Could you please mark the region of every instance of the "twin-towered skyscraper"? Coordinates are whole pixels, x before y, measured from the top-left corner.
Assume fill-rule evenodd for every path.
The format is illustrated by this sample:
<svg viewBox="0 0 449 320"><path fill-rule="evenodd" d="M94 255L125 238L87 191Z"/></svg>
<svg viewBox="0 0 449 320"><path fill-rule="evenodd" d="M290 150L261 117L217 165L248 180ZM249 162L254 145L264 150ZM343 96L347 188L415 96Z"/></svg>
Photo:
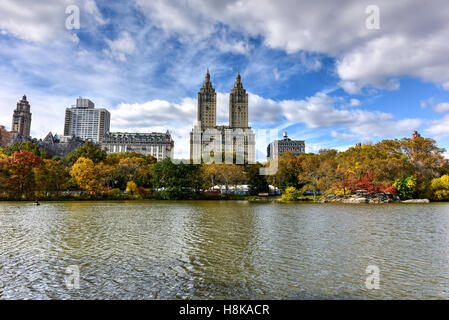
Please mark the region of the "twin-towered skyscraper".
<svg viewBox="0 0 449 320"><path fill-rule="evenodd" d="M216 116L217 112L216 107L217 97L210 78L209 69L207 71L203 85L198 94L198 111L197 116L198 124L195 125L190 135L190 158L196 163L201 162L201 157L225 153L232 158L235 155L237 163L255 163L255 135L252 129L248 125L248 95L243 87L240 74L238 72L235 81L234 86L231 90L229 100L229 126L216 126Z"/></svg>
<svg viewBox="0 0 449 320"><path fill-rule="evenodd" d="M248 128L248 95L243 87L240 74L238 72L237 74L234 86L231 90L229 101L229 128ZM210 78L209 69L207 71L203 85L198 94L198 116L197 120L201 123L202 128L216 128L216 92L212 85Z"/></svg>

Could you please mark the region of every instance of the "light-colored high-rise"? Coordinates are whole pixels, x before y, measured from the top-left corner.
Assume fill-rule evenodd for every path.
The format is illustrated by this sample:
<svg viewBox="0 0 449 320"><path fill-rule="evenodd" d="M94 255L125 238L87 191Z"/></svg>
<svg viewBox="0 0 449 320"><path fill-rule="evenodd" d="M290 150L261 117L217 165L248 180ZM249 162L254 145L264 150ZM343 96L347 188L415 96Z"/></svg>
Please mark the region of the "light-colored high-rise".
<svg viewBox="0 0 449 320"><path fill-rule="evenodd" d="M29 137L30 135L31 120L30 105L25 94L22 99L17 103L17 107L14 111L12 122L12 129L11 131L19 134L24 137Z"/></svg>
<svg viewBox="0 0 449 320"><path fill-rule="evenodd" d="M76 100L76 105L66 109L64 129L64 136L74 136L85 140L89 140L97 143L102 141L103 137L110 130L110 114L108 110L101 108L96 109L94 103L88 99L84 99L80 97Z"/></svg>

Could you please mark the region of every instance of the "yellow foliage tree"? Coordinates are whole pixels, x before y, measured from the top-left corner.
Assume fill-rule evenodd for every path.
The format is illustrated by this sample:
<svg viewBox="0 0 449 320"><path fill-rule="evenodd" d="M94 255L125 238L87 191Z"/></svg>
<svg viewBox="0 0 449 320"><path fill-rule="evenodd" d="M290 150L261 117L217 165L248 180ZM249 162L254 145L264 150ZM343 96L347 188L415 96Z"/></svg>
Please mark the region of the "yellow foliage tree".
<svg viewBox="0 0 449 320"><path fill-rule="evenodd" d="M433 192L433 198L436 200L445 201L449 200L449 175L444 175L444 176L432 180L431 184L431 188Z"/></svg>
<svg viewBox="0 0 449 320"><path fill-rule="evenodd" d="M282 195L282 200L287 201L296 201L300 198L301 194L301 192L294 187L287 187L285 191Z"/></svg>
<svg viewBox="0 0 449 320"><path fill-rule="evenodd" d="M87 191L92 190L97 190L101 188L101 186L97 179L95 169L95 165L93 161L87 158L80 157L75 163L72 167L70 174L80 188Z"/></svg>
<svg viewBox="0 0 449 320"><path fill-rule="evenodd" d="M133 194L137 191L137 187L136 183L132 182L134 181L129 181L127 184L126 188L126 192L129 193Z"/></svg>

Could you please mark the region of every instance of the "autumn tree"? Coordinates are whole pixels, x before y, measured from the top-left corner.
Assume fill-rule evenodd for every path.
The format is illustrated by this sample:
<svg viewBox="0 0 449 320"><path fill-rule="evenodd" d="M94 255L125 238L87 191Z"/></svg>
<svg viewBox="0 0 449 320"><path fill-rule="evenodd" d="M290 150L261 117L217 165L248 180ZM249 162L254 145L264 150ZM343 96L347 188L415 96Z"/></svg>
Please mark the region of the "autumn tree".
<svg viewBox="0 0 449 320"><path fill-rule="evenodd" d="M113 188L115 185L116 179L115 181L116 166L108 164L103 163L105 162L101 162L95 165L95 171L96 177L98 181L101 186L109 188Z"/></svg>
<svg viewBox="0 0 449 320"><path fill-rule="evenodd" d="M204 187L205 189L209 189L217 184L219 180L219 171L218 166L220 166L220 164L210 163L212 164L204 164L201 166L200 173L203 179L204 183Z"/></svg>
<svg viewBox="0 0 449 320"><path fill-rule="evenodd" d="M126 186L126 192L132 194L133 194L137 191L137 187L136 183L135 183L132 181L128 181L127 185Z"/></svg>
<svg viewBox="0 0 449 320"><path fill-rule="evenodd" d="M35 169L39 167L42 162L41 158L26 150L17 151L12 154L12 156L8 157L6 161L8 171L7 176L7 181L8 189L14 193L18 195L22 195L29 196L34 189L36 185L35 176Z"/></svg>
<svg viewBox="0 0 449 320"><path fill-rule="evenodd" d="M151 172L146 158L136 157L127 157L119 159L119 162L115 168L115 172L113 173L113 177L115 185L121 189L124 190L128 181L132 181L137 184L138 187L146 185L149 185Z"/></svg>
<svg viewBox="0 0 449 320"><path fill-rule="evenodd" d="M48 192L55 191L59 194L59 192L63 190L67 187L70 176L67 167L60 161L51 160L45 159L40 167L35 170L37 186L40 191Z"/></svg>
<svg viewBox="0 0 449 320"><path fill-rule="evenodd" d="M318 184L320 180L321 176L320 165L321 165L320 156L315 154L311 154L309 155L302 155L298 157L299 163L301 170L299 170L298 179L298 183L303 186L302 191L313 191L314 195L320 190Z"/></svg>
<svg viewBox="0 0 449 320"><path fill-rule="evenodd" d="M217 166L217 181L222 184L224 184L226 189L226 193L228 193L229 185L237 185L246 182L246 178L243 171L243 167L235 164L222 164Z"/></svg>
<svg viewBox="0 0 449 320"><path fill-rule="evenodd" d="M97 179L95 170L95 166L94 162L90 159L82 157L80 157L75 163L72 167L70 174L78 186L82 189L87 191L90 190L97 190L101 188L101 186Z"/></svg>
<svg viewBox="0 0 449 320"><path fill-rule="evenodd" d="M291 186L297 189L302 189L303 185L299 183L298 179L301 169L301 167L297 157L295 157L293 153L287 152L279 156L278 163L278 169L276 173L268 178L268 182L273 185L279 188L283 193L286 188Z"/></svg>

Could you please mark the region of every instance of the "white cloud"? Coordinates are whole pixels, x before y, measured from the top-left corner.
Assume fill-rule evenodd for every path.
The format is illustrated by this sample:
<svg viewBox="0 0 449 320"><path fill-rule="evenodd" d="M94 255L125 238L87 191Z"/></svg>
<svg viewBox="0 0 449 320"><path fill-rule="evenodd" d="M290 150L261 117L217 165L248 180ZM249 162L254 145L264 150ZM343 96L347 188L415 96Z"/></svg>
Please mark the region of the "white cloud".
<svg viewBox="0 0 449 320"><path fill-rule="evenodd" d="M86 21L81 24L81 28L91 29L89 17L93 17L97 23L102 24L106 23L98 9L95 0L62 0L58 1L48 0L42 0L38 1L32 0L2 0L0 3L0 28L2 35L7 33L28 41L43 43L57 39L72 39L71 31L66 28L65 22L68 16L64 10L70 5L75 5L79 7L81 14Z"/></svg>
<svg viewBox="0 0 449 320"><path fill-rule="evenodd" d="M175 142L175 156L181 158L185 158L189 156L190 149L189 144L189 133L195 123L197 110L196 99L186 98L178 104L160 100L154 100L139 104L130 104L122 103L117 108L110 110L111 114L111 131L146 132L164 132L169 129Z"/></svg>
<svg viewBox="0 0 449 320"><path fill-rule="evenodd" d="M286 119L292 123L304 123L310 128L315 129L337 127L344 127L349 129L360 138L373 137L389 137L401 135L410 132L411 128L418 128L421 124L421 120L417 119L407 119L397 120L392 114L376 111L372 112L359 109L347 109L335 107L335 103L339 98L332 97L321 92L304 100L286 100L278 102L278 112L282 112Z"/></svg>
<svg viewBox="0 0 449 320"><path fill-rule="evenodd" d="M337 58L337 73L342 80L342 87L350 93L358 93L362 86L371 86L392 90L398 89L399 85L394 79L403 76L411 76L434 82L449 90L449 62L446 58L449 54L449 19L449 3L445 0L434 0L431 5L420 0L411 0L400 2L385 0L375 1L380 9L380 30L368 30L364 24L368 16L365 11L368 4L362 1L343 0L339 1L327 1L325 6L320 1L288 0L274 2L270 0L227 1L215 0L193 0L180 2L172 0L147 1L138 0L141 9L157 22L158 26L168 32L199 37L209 37L218 25L222 24L234 30L240 31L251 36L262 36L265 44L271 48L282 49L289 53L302 51L322 53Z"/></svg>
<svg viewBox="0 0 449 320"><path fill-rule="evenodd" d="M134 53L136 49L136 45L135 45L134 41L128 32L122 32L116 40L105 39L105 42L109 45L109 49L105 49L105 52L123 62L127 62L126 56Z"/></svg>
<svg viewBox="0 0 449 320"><path fill-rule="evenodd" d="M356 99L351 99L350 102L349 106L352 107L356 106L360 106L362 104L360 100Z"/></svg>
<svg viewBox="0 0 449 320"><path fill-rule="evenodd" d="M336 131L332 131L331 134L332 137L343 140L353 140L357 137L353 134L341 133Z"/></svg>
<svg viewBox="0 0 449 320"><path fill-rule="evenodd" d="M92 15L98 23L102 25L107 23L108 22L103 16L99 10L94 0L85 0L84 9L85 7L86 12Z"/></svg>
<svg viewBox="0 0 449 320"><path fill-rule="evenodd" d="M449 103L440 103L433 107L434 111L442 113L447 112L449 112Z"/></svg>
<svg viewBox="0 0 449 320"><path fill-rule="evenodd" d="M435 136L442 137L449 137L449 114L445 116L441 119L435 120L431 122L431 125L426 131L431 134Z"/></svg>

